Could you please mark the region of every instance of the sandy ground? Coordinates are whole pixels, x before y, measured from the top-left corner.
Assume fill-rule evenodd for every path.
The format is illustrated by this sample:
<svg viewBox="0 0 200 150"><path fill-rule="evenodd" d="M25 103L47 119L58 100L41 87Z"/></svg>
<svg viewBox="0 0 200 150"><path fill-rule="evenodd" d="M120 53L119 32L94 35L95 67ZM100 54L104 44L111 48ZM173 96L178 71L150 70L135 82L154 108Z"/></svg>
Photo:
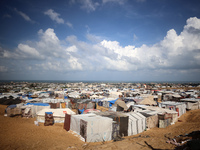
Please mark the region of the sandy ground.
<svg viewBox="0 0 200 150"><path fill-rule="evenodd" d="M8 117L3 117L6 106L0 104L0 148L5 150L6 149L14 149L18 150L25 149L53 149L51 150L58 149L64 150L71 149L91 149L89 150L96 149L116 150L131 149L135 150L140 149L140 150L163 149L174 149L175 147L174 145L166 143L168 137L172 138L179 135L189 133L193 131L200 130L200 110L196 110L190 111L180 117L178 122L173 125L167 127L163 129L158 128L154 128L137 135L126 137L121 141L113 142L113 141L93 143L87 143L83 142L77 137L68 132L63 129L63 124L55 124L52 126L44 126L41 122L38 126L34 125L35 118Z"/></svg>

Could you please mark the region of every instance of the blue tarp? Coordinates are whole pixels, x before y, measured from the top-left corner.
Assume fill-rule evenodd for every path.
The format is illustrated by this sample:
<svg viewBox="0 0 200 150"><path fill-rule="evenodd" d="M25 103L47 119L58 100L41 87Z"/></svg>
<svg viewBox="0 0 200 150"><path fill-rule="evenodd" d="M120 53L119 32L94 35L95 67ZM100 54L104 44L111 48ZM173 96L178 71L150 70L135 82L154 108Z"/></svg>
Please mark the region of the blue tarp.
<svg viewBox="0 0 200 150"><path fill-rule="evenodd" d="M11 108L11 109L16 107L16 104L12 104L14 105L10 105L6 108Z"/></svg>
<svg viewBox="0 0 200 150"><path fill-rule="evenodd" d="M98 104L99 106L103 106L103 102L101 101L99 101Z"/></svg>
<svg viewBox="0 0 200 150"><path fill-rule="evenodd" d="M85 109L79 109L80 113L83 114L84 110Z"/></svg>
<svg viewBox="0 0 200 150"><path fill-rule="evenodd" d="M47 103L28 103L24 105L29 105L42 106L49 106L49 104Z"/></svg>
<svg viewBox="0 0 200 150"><path fill-rule="evenodd" d="M103 99L92 99L93 102L98 102L106 98L101 98Z"/></svg>
<svg viewBox="0 0 200 150"><path fill-rule="evenodd" d="M44 112L47 114L53 114L53 112Z"/></svg>
<svg viewBox="0 0 200 150"><path fill-rule="evenodd" d="M64 95L64 99L67 99L69 97L65 96Z"/></svg>
<svg viewBox="0 0 200 150"><path fill-rule="evenodd" d="M117 100L118 100L118 98L114 100L109 101L109 107L111 107L116 101Z"/></svg>

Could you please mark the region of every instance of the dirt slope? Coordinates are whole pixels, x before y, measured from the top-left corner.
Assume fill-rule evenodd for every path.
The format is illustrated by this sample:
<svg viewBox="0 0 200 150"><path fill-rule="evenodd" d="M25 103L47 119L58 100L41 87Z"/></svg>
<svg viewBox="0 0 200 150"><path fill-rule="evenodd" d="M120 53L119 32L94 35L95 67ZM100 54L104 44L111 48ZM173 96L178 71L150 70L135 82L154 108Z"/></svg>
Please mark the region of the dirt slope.
<svg viewBox="0 0 200 150"><path fill-rule="evenodd" d="M200 110L189 111L178 119L180 121L164 129L156 128L149 130L137 135L123 138L125 140L115 142L111 141L106 142L90 143L85 143L80 140L76 137L63 129L63 124L56 124L52 126L44 126L41 122L38 126L34 125L35 118L30 118L12 117L4 117L4 111L6 107L5 105L0 105L0 131L1 129L0 136L0 145L1 149L15 149L19 150L24 149L53 149L51 150L58 149L64 150L69 149L104 149L108 150L127 149L139 149L143 150L154 149L174 149L176 146L166 143L168 137L172 138L173 137L182 134L189 133L196 130L200 130Z"/></svg>

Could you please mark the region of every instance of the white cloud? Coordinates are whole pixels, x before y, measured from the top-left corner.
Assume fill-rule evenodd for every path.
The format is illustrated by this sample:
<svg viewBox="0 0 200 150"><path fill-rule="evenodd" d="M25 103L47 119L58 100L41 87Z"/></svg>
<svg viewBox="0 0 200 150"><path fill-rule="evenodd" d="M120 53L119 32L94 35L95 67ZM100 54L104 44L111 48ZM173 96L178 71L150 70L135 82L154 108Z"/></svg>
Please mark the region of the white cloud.
<svg viewBox="0 0 200 150"><path fill-rule="evenodd" d="M23 44L19 44L18 46L18 50L17 51L23 55L23 54L27 54L27 55L39 57L40 55L38 51L34 48L33 48L28 45Z"/></svg>
<svg viewBox="0 0 200 150"><path fill-rule="evenodd" d="M71 28L73 28L73 26L70 22L66 22L67 26Z"/></svg>
<svg viewBox="0 0 200 150"><path fill-rule="evenodd" d="M109 50L111 55L115 55L115 59L119 61L113 63L109 61L112 65L112 69L116 68L118 71L120 63L122 67L125 63L121 61L125 61L127 66L129 66L129 70L133 70L137 68L140 69L173 69L171 68L178 69L198 69L200 68L199 64L200 60L198 59L200 56L200 43L198 42L200 39L200 34L199 36L200 31L199 27L200 23L200 19L194 18L189 18L186 25L180 35L177 35L176 30L172 29L168 31L166 37L159 43L155 44L152 46L143 45L143 46L136 48L133 46L128 46L124 47L120 46L119 42L115 41L107 41L105 40L101 42L102 46Z"/></svg>
<svg viewBox="0 0 200 150"><path fill-rule="evenodd" d="M196 17L191 17L193 18L189 18L187 21L187 26L186 24L185 29L189 29L191 27L196 29L200 29L200 19L199 19Z"/></svg>
<svg viewBox="0 0 200 150"><path fill-rule="evenodd" d="M81 4L81 8L86 10L87 12L91 12L96 10L96 9L100 4L98 2L94 2L91 0L84 0L80 1L82 5Z"/></svg>
<svg viewBox="0 0 200 150"><path fill-rule="evenodd" d="M20 11L15 8L14 7L15 12L16 12L21 16L27 21L34 23L34 21L26 14Z"/></svg>
<svg viewBox="0 0 200 150"><path fill-rule="evenodd" d="M55 12L54 10L50 9L45 12L44 13L44 14L49 16L52 20L57 22L59 24L64 24L64 19L63 19L59 17L60 15L60 14Z"/></svg>
<svg viewBox="0 0 200 150"><path fill-rule="evenodd" d="M74 44L73 46L71 46L67 48L66 49L67 52L77 52L78 49L77 48Z"/></svg>
<svg viewBox="0 0 200 150"><path fill-rule="evenodd" d="M193 72L200 72L200 29L199 27L200 23L198 18L189 18L182 32L178 35L174 29L169 30L163 40L151 46L143 45L140 47L136 47L133 45L121 46L120 42L104 40L98 36L87 33L86 36L91 42L79 41L77 37L73 35L67 37L66 40L61 42L57 36L54 30L50 28L45 31L41 30L38 31L39 41L24 44L20 43L14 52L13 52L0 48L1 59L13 58L24 59L29 57L29 61L34 60L38 60L38 62L33 64L32 68L36 68L40 70L57 71L61 72L70 71L100 71L104 70L129 71L139 72L144 71L147 73L151 72L152 70L159 74L165 75L166 73L173 74L174 71L182 73ZM3 63L2 66L6 66Z"/></svg>

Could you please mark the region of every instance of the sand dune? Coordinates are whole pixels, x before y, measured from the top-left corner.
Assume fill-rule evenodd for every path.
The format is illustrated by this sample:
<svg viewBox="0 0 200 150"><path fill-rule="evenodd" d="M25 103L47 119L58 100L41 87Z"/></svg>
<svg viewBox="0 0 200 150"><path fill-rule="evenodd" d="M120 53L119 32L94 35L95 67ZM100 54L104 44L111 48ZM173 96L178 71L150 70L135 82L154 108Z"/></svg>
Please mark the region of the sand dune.
<svg viewBox="0 0 200 150"><path fill-rule="evenodd" d="M1 140L0 144L0 148L5 150L6 149L15 149L19 150L26 149L59 149L63 150L70 149L105 149L110 150L115 149L113 150L122 149L138 149L143 150L155 148L153 149L174 149L175 147L174 145L166 143L167 139L176 136L183 134L189 133L196 130L200 130L200 110L196 110L190 111L180 117L178 122L173 125L167 127L163 129L159 128L154 128L137 135L126 137L121 141L113 142L113 141L93 143L84 143L77 137L68 132L63 129L63 124L55 124L52 126L44 126L41 122L38 126L34 125L35 118L31 118L11 117L4 117L4 111L6 107L5 105L0 105L0 140Z"/></svg>

